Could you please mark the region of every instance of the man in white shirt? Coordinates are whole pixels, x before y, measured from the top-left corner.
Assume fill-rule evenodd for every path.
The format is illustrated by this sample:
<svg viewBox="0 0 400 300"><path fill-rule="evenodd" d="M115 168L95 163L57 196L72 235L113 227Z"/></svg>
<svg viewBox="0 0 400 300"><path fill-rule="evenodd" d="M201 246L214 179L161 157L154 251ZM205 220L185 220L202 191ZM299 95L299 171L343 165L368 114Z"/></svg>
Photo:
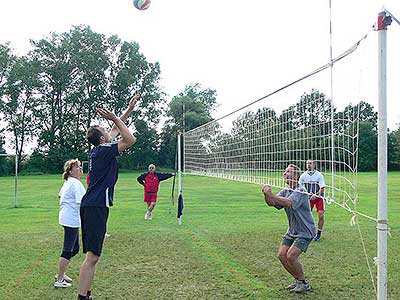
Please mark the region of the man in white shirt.
<svg viewBox="0 0 400 300"><path fill-rule="evenodd" d="M324 221L324 213L325 209L324 204L324 194L325 186L324 177L319 171L315 170L315 162L309 158L306 163L306 171L300 176L299 183L305 187L310 196L310 207L312 212L314 206L316 206L317 211L318 215L318 230L314 240L319 241L321 237L323 229Z"/></svg>

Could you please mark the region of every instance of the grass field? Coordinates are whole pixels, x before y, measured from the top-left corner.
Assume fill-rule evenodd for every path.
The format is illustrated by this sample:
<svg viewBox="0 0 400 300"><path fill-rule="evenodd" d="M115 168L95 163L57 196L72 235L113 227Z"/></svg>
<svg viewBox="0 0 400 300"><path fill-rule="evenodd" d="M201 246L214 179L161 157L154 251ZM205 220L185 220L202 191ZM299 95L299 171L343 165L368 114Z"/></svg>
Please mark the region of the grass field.
<svg viewBox="0 0 400 300"><path fill-rule="evenodd" d="M302 258L307 276L314 290L306 295L292 295L284 288L291 280L276 257L280 241L287 227L287 221L285 213L266 206L260 191L261 187L256 185L203 177L189 176L184 177L184 192L185 206L182 225L178 226L176 220L176 205L171 212L170 195L172 181L162 182L158 205L151 221L144 220L145 206L142 199L142 188L136 181L137 173L122 173L116 188L115 206L111 210L108 232L112 235L105 242L103 255L97 269L93 289L94 299L291 299L376 299L359 237L358 229L349 225L351 216L341 208L328 205L326 213L326 224L322 241L312 243L308 251ZM62 229L58 224L58 191L62 184L61 175L53 176L23 176L19 178L19 208L13 208L13 177L0 177L0 286L0 299L8 300L17 299L76 299L79 267L83 259L82 253L72 259L68 273L74 280L72 288L62 290L53 288L53 281L62 244ZM388 186L389 198L389 220L392 236L388 241L389 270L388 290L390 300L400 299L400 257L398 249L400 242L400 173L390 173ZM376 173L360 173L359 178L359 210L376 217ZM376 254L376 223L360 218L360 225L365 241L370 264L375 276L373 258Z"/></svg>

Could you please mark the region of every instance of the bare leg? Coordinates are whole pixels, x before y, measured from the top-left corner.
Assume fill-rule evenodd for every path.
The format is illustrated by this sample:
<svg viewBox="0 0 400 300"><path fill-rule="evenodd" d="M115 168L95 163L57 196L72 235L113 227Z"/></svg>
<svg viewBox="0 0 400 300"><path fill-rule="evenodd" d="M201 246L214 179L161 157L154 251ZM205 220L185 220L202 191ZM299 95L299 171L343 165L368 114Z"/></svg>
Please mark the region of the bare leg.
<svg viewBox="0 0 400 300"><path fill-rule="evenodd" d="M294 246L291 246L288 251L287 254L287 259L290 265L290 269L292 270L292 275L299 280L304 280L305 278L303 265L301 263L299 259L300 254L301 256L302 251L298 248Z"/></svg>
<svg viewBox="0 0 400 300"><path fill-rule="evenodd" d="M59 260L59 270L57 279L58 281L62 281L64 277L64 273L66 272L67 267L69 263L69 260L63 257L60 257Z"/></svg>
<svg viewBox="0 0 400 300"><path fill-rule="evenodd" d="M87 295L87 291L92 289L91 288L95 272L97 262L99 261L99 257L94 254L91 252L87 252L86 255L85 259L81 266L79 277L79 294L85 296Z"/></svg>
<svg viewBox="0 0 400 300"><path fill-rule="evenodd" d="M281 263L284 267L293 277L298 279L295 272L293 272L291 265L288 260L287 255L287 253L289 249L289 247L285 245L281 245L279 249L278 256L279 259Z"/></svg>
<svg viewBox="0 0 400 300"><path fill-rule="evenodd" d="M281 245L279 250L278 257L285 268L293 277L299 280L304 280L305 278L304 273L303 266L299 260L299 257L302 252L301 250L296 247L292 246L289 249L289 247L285 245Z"/></svg>
<svg viewBox="0 0 400 300"><path fill-rule="evenodd" d="M150 205L148 206L148 210L151 211L155 208L156 204L156 202L150 202Z"/></svg>
<svg viewBox="0 0 400 300"><path fill-rule="evenodd" d="M320 211L318 211L318 229L322 231L323 230L324 222L324 211L322 210Z"/></svg>

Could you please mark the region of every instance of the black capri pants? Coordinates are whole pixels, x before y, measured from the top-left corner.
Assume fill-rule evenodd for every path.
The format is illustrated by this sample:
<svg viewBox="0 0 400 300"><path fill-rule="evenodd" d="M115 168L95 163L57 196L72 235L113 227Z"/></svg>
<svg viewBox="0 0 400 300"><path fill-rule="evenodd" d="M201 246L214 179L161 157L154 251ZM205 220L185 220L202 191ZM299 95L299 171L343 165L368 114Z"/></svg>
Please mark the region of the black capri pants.
<svg viewBox="0 0 400 300"><path fill-rule="evenodd" d="M63 250L60 256L66 259L69 260L79 252L79 228L74 228L66 226L62 226L64 227L64 239Z"/></svg>

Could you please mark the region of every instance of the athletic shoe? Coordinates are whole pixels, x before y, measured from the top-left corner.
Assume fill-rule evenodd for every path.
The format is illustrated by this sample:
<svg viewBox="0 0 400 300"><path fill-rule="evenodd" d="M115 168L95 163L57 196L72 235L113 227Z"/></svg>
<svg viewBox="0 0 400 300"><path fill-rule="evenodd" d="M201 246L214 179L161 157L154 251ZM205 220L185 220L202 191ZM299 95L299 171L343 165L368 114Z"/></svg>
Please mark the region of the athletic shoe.
<svg viewBox="0 0 400 300"><path fill-rule="evenodd" d="M306 292L311 291L311 287L307 280L304 281L306 282L301 281L297 281L297 282L296 286L292 289L290 290L291 292L302 293Z"/></svg>
<svg viewBox="0 0 400 300"><path fill-rule="evenodd" d="M105 234L105 238L112 236L106 232Z"/></svg>
<svg viewBox="0 0 400 300"><path fill-rule="evenodd" d="M64 280L68 283L72 283L73 279L72 281L72 278L71 278L64 273L63 280ZM57 282L58 278L58 274L55 275L55 279Z"/></svg>
<svg viewBox="0 0 400 300"><path fill-rule="evenodd" d="M291 290L295 288L297 284L298 280L297 279L294 279L294 281L286 287L287 290Z"/></svg>
<svg viewBox="0 0 400 300"><path fill-rule="evenodd" d="M66 282L64 279L61 281L56 280L54 283L54 287L59 288L66 288L71 286L71 283Z"/></svg>
<svg viewBox="0 0 400 300"><path fill-rule="evenodd" d="M144 217L145 220L149 219L148 218L148 213L146 213Z"/></svg>
<svg viewBox="0 0 400 300"><path fill-rule="evenodd" d="M321 235L317 235L314 237L314 241L320 241L321 237Z"/></svg>
<svg viewBox="0 0 400 300"><path fill-rule="evenodd" d="M151 211L148 215L148 220L152 220L152 213Z"/></svg>

